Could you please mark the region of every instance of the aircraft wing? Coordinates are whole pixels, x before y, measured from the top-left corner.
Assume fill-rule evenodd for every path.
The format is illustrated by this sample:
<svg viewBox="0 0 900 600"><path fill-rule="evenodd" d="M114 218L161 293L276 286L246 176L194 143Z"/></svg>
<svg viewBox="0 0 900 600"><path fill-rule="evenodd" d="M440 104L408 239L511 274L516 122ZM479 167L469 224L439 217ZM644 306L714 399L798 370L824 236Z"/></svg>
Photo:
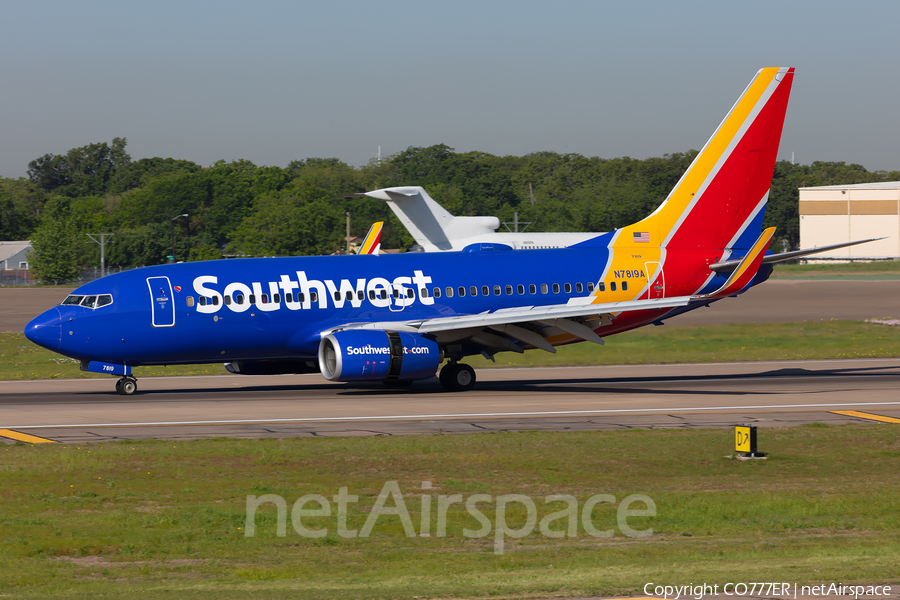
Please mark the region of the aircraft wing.
<svg viewBox="0 0 900 600"><path fill-rule="evenodd" d="M403 331L422 334L430 334L445 341L457 341L470 340L495 351L506 350L522 352L521 348L512 344L507 338L512 338L550 352L556 351L544 337L529 327L550 327L584 340L602 344L602 340L589 325L583 324L586 320L611 319L613 315L627 311L648 310L681 307L698 298L690 296L602 303L593 303L595 296L572 299L566 304L539 306L526 306L502 309L475 314L402 321L387 321L367 323L350 323L323 331L322 336L342 330L350 329ZM502 333L505 337L483 331L489 329Z"/></svg>

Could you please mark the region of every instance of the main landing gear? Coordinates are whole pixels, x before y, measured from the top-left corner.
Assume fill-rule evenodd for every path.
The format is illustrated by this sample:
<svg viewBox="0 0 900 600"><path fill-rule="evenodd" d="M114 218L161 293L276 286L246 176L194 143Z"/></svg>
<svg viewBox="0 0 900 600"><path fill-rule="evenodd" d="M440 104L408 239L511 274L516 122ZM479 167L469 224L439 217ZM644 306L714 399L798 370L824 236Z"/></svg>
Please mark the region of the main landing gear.
<svg viewBox="0 0 900 600"><path fill-rule="evenodd" d="M130 376L126 376L118 380L116 384L116 391L121 395L133 395L137 389L136 379Z"/></svg>
<svg viewBox="0 0 900 600"><path fill-rule="evenodd" d="M475 370L469 365L452 362L450 362L441 369L439 376L440 384L448 391L466 391L470 390L474 387L476 380Z"/></svg>

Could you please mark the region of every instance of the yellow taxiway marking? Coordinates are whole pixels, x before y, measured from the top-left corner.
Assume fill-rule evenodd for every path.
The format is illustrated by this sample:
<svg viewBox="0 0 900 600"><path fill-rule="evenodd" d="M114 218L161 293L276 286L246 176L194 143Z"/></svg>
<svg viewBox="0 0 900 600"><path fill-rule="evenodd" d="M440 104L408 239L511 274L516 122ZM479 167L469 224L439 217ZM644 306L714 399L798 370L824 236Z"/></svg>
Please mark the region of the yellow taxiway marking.
<svg viewBox="0 0 900 600"><path fill-rule="evenodd" d="M28 443L59 443L55 441L45 438L22 433L8 429L0 429L0 437L4 437Z"/></svg>
<svg viewBox="0 0 900 600"><path fill-rule="evenodd" d="M879 415L850 410L852 411L829 411L831 413L877 421L889 423L900 423L900 419L896 418Z"/></svg>

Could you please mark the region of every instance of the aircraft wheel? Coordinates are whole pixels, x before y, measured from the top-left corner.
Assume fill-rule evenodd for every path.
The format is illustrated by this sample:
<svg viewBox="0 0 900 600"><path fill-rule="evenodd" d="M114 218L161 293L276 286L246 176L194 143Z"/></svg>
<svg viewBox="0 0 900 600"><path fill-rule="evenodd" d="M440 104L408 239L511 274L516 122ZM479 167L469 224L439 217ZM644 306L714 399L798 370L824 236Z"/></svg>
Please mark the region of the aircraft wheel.
<svg viewBox="0 0 900 600"><path fill-rule="evenodd" d="M440 377L442 385L449 391L466 391L471 390L474 386L476 381L476 377L474 369L468 365L456 363L456 364L450 363L442 369Z"/></svg>
<svg viewBox="0 0 900 600"><path fill-rule="evenodd" d="M449 391L451 390L451 385L450 380L452 371L454 370L456 366L455 363L447 363L440 371L439 375L439 379L441 386L445 389Z"/></svg>
<svg viewBox="0 0 900 600"><path fill-rule="evenodd" d="M137 388L136 380L132 378L123 378L118 380L116 384L116 391L121 395L132 395L136 392Z"/></svg>

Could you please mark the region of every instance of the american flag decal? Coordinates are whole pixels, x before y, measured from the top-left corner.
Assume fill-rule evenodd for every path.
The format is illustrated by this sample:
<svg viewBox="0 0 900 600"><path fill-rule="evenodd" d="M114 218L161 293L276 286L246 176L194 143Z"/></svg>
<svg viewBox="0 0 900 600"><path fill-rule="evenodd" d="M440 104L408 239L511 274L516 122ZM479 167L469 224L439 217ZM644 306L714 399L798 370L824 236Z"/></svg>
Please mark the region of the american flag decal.
<svg viewBox="0 0 900 600"><path fill-rule="evenodd" d="M634 232L634 243L649 243L650 239L649 238L649 232Z"/></svg>

